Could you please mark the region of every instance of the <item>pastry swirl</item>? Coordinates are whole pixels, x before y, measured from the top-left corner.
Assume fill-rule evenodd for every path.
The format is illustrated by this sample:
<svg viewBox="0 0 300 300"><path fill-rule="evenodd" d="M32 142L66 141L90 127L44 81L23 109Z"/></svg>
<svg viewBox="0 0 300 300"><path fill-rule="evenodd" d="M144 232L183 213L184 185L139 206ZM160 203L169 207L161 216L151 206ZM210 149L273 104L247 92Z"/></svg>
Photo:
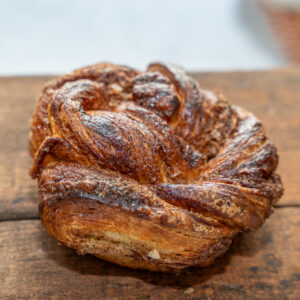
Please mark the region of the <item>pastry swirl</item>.
<svg viewBox="0 0 300 300"><path fill-rule="evenodd" d="M34 159L30 175L39 181L39 208L41 219L48 232L60 242L82 254L89 253L105 260L129 267L161 271L179 270L191 266L207 266L225 252L238 232L256 230L271 213L273 206L284 192L280 178L275 172L278 161L277 150L267 137L260 121L252 114L234 105L230 105L222 95L201 89L195 81L180 67L158 63L150 64L144 73L124 66L103 63L79 69L48 83L39 97L31 122L30 152Z"/></svg>

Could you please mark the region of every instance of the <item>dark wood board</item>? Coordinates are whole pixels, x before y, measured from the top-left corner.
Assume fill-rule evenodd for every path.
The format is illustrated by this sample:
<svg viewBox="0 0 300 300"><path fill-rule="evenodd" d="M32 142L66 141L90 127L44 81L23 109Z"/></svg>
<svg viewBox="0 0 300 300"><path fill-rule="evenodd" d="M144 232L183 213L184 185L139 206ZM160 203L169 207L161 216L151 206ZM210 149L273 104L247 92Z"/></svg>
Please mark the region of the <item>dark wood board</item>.
<svg viewBox="0 0 300 300"><path fill-rule="evenodd" d="M255 72L209 73L194 73L195 78L199 80L201 86L209 89L222 91L232 103L238 104L252 111L262 119L270 136L275 142L279 150L280 158L279 172L282 176L285 187L285 195L281 200L280 204L300 204L300 175L298 171L300 167L300 69L290 70ZM43 85L50 77L9 77L0 79L0 172L1 176L0 195L0 219L23 218L30 218L38 216L36 205L37 197L37 190L36 183L28 175L31 159L27 152L29 119L33 111L35 100Z"/></svg>
<svg viewBox="0 0 300 300"><path fill-rule="evenodd" d="M50 77L12 77L0 78L0 278L0 299L32 298L45 299L62 299L66 298L89 299L232 299L300 299L300 171L300 69L253 72L193 73L203 88L222 91L232 103L240 105L255 113L264 123L268 133L277 146L280 158L279 172L284 182L285 193L275 212L261 229L253 233L239 235L228 253L211 267L191 270L178 276L125 269L88 256L79 256L69 249L57 246L57 242L47 234L38 220L37 203L37 184L28 175L31 159L27 151L28 123L34 107L35 100L43 85Z"/></svg>
<svg viewBox="0 0 300 300"><path fill-rule="evenodd" d="M29 173L29 169L31 162L31 158L28 153L27 149L28 145L29 119L33 111L36 99L46 81L50 79L49 77L16 77L12 78L0 78L0 174L1 178L0 191L0 220L16 218L20 219L27 218L38 217L37 206L37 183L30 178Z"/></svg>
<svg viewBox="0 0 300 300"><path fill-rule="evenodd" d="M228 253L211 267L194 269L177 276L170 274L166 274L132 270L107 263L90 256L79 256L74 251L63 246L58 246L56 241L46 233L39 220L8 221L0 223L0 298L17 299L21 298L32 299L121 299L238 299L299 299L300 291L300 235L295 233L300 231L300 216L298 211L293 208L279 208L271 218L257 232L240 235ZM192 290L190 294L184 293Z"/></svg>

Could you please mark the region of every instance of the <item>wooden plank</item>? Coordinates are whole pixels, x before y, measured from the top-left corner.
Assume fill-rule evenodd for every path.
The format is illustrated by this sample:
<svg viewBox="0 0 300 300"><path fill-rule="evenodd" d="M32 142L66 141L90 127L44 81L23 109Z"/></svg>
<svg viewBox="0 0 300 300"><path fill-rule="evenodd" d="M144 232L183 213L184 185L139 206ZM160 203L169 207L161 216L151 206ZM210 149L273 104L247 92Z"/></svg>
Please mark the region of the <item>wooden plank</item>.
<svg viewBox="0 0 300 300"><path fill-rule="evenodd" d="M272 216L263 227L255 232L239 236L227 254L210 267L204 268L196 268L178 275L157 273L127 269L107 263L90 256L78 256L74 251L63 246L59 247L54 239L47 234L38 220L26 220L0 223L0 299L26 298L43 299L63 299L67 298L80 299L208 299L299 299L300 289L300 237L298 233L300 229L300 208L279 208Z"/></svg>
<svg viewBox="0 0 300 300"><path fill-rule="evenodd" d="M200 81L202 87L214 90L221 90L232 103L238 104L256 113L264 122L270 137L274 140L279 149L280 159L280 167L286 191L280 203L283 205L300 204L300 173L295 171L300 169L300 103L299 99L300 89L300 69L278 71L256 72L212 73L198 73L193 75ZM11 77L9 78L0 78L0 172L1 176L0 193L0 220L4 220L16 218L29 218L38 217L37 206L37 183L29 177L28 172L31 160L27 152L28 123L33 110L36 97L41 90L43 85L51 77Z"/></svg>
<svg viewBox="0 0 300 300"><path fill-rule="evenodd" d="M37 183L30 178L29 173L29 167L32 162L27 150L28 144L29 120L34 108L34 104L37 96L40 92L43 85L51 77L12 77L10 78L0 78L0 174L1 178L0 191L0 220L15 218L29 218L38 216L37 207Z"/></svg>
<svg viewBox="0 0 300 300"><path fill-rule="evenodd" d="M299 173L300 167L300 150L280 150L280 161L279 165L278 172L281 176L285 189L283 197L277 204L281 206L288 205L296 205L300 206L300 171Z"/></svg>

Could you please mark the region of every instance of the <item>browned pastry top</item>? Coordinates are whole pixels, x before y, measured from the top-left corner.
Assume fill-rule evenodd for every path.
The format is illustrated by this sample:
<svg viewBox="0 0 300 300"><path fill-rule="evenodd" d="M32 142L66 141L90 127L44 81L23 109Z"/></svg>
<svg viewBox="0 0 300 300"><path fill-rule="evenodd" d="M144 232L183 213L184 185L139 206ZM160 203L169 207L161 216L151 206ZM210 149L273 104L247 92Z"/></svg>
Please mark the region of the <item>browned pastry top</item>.
<svg viewBox="0 0 300 300"><path fill-rule="evenodd" d="M68 246L76 249L82 253L90 253L116 263L136 268L163 270L179 269L193 265L207 265L227 249L237 232L257 229L270 214L273 204L281 197L283 189L279 176L274 174L278 161L275 147L266 136L262 124L254 115L228 103L222 95L201 89L195 81L180 67L154 63L143 73L127 67L103 63L77 70L47 84L39 98L31 123L30 150L34 160L30 175L39 180L39 197L41 218L49 233Z"/></svg>

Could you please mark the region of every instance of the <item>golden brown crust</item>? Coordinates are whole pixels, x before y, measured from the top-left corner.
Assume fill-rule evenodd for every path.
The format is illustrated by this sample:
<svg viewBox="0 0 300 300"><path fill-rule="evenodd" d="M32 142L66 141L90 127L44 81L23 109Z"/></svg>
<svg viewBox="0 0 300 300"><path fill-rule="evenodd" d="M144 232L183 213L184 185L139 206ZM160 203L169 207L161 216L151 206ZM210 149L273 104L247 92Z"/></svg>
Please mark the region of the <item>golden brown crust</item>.
<svg viewBox="0 0 300 300"><path fill-rule="evenodd" d="M228 249L234 236L239 232L257 229L271 213L272 206L282 195L283 190L280 178L275 172L278 161L275 147L266 137L262 124L256 117L238 107L230 105L222 95L200 89L196 82L181 68L157 63L151 64L145 73L125 67L103 63L77 70L47 84L39 98L31 123L30 151L34 159L30 175L39 181L39 203L41 219L48 232L61 242L81 253L89 253L106 260L125 266L159 271L178 270L194 265L206 266Z"/></svg>

